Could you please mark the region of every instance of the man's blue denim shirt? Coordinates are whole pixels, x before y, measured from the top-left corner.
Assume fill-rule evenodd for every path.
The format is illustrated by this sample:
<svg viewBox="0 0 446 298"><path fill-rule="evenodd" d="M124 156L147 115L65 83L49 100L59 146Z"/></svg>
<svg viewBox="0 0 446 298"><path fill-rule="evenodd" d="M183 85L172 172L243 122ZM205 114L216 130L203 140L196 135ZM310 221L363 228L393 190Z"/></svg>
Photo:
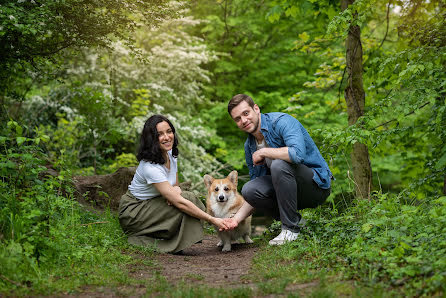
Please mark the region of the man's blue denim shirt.
<svg viewBox="0 0 446 298"><path fill-rule="evenodd" d="M328 189L331 185L332 174L328 166L311 137L301 123L296 119L290 115L284 113L274 112L273 113L261 114L261 131L268 146L273 148L288 147L289 157L293 164L303 164L312 169L314 173L313 180L323 189ZM253 164L252 155L257 149L255 137L250 133L245 143L245 156L248 167L251 180L269 174L269 169L266 165L254 166Z"/></svg>

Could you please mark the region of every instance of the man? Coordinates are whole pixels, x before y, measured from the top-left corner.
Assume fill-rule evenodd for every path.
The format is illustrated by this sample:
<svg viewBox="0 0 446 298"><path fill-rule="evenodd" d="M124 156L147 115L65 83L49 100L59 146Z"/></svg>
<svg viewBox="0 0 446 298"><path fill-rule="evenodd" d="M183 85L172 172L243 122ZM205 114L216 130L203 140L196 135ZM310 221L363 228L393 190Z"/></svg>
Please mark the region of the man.
<svg viewBox="0 0 446 298"><path fill-rule="evenodd" d="M281 222L282 232L268 243L271 245L281 245L287 242L296 240L300 231L299 223L302 219L298 211L305 208L313 208L323 203L330 194L330 190L332 175L326 162L321 155L314 142L299 121L285 113L272 113L262 114L259 107L248 95L238 94L231 99L228 105L228 112L241 130L249 134L244 146L246 161L249 169L250 181L243 186L242 193L246 201L233 218L224 219L231 229L237 227L238 223L253 213L255 208Z"/></svg>

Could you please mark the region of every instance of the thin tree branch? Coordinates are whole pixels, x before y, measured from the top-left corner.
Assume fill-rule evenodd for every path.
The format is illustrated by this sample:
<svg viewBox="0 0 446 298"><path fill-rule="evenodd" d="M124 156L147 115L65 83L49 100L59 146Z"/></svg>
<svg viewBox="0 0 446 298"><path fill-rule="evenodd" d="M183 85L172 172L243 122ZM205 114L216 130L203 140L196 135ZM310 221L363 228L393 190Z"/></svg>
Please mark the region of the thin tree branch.
<svg viewBox="0 0 446 298"><path fill-rule="evenodd" d="M340 84L338 90L338 104L340 104L341 100L341 96L340 94L341 90L345 75L347 67L348 66L344 67L344 68Z"/></svg>
<svg viewBox="0 0 446 298"><path fill-rule="evenodd" d="M423 104L416 109L404 115L404 116L408 116L415 113L415 111L421 109L427 105L431 103L429 102L431 101L427 102ZM377 128L388 124L397 120L395 117L394 119L392 119L381 124L371 129L377 129Z"/></svg>
<svg viewBox="0 0 446 298"><path fill-rule="evenodd" d="M103 221L99 222L91 222L93 223L82 224L70 226L70 228L76 226L88 226L96 224L102 224L111 223L108 221Z"/></svg>
<svg viewBox="0 0 446 298"><path fill-rule="evenodd" d="M0 278L19 287L22 287L23 285L12 280L11 280L8 278L0 274Z"/></svg>
<svg viewBox="0 0 446 298"><path fill-rule="evenodd" d="M227 12L228 0L225 0L224 13L224 18L225 30L225 34L223 38L223 41L227 40L226 39L226 37L229 37L230 31L229 33L229 28L227 22Z"/></svg>
<svg viewBox="0 0 446 298"><path fill-rule="evenodd" d="M387 8L386 21L387 19L386 31L383 39L381 43L378 48L381 48L383 44L386 40L388 34L389 28L389 14L390 10L391 0L389 0Z"/></svg>
<svg viewBox="0 0 446 298"><path fill-rule="evenodd" d="M94 222L85 224L81 224L78 226L87 226L95 224L102 224L111 223L108 221L103 221L99 222Z"/></svg>

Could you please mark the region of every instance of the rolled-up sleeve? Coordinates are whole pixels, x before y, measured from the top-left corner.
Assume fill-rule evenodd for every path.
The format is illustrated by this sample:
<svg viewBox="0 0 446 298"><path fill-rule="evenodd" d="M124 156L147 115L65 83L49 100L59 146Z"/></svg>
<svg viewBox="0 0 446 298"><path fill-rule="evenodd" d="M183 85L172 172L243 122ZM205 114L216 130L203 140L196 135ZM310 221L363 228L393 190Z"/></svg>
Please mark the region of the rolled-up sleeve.
<svg viewBox="0 0 446 298"><path fill-rule="evenodd" d="M289 157L292 163L297 164L303 163L305 159L306 154L306 150L304 138L301 128L302 127L298 121L294 118L288 114L284 114L283 116L278 119L275 129L282 137L286 147L288 147L288 151Z"/></svg>

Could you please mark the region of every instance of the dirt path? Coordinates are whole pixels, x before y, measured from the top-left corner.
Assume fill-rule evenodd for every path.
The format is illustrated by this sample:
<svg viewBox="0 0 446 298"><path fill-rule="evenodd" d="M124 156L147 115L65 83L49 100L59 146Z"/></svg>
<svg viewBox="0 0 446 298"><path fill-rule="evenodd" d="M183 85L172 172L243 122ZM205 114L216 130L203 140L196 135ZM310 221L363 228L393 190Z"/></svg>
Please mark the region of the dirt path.
<svg viewBox="0 0 446 298"><path fill-rule="evenodd" d="M206 285L212 287L218 287L222 286L235 288L243 286L254 287L246 277L251 267L252 258L258 249L257 244L232 244L232 252L222 253L220 248L216 246L218 241L216 235L205 235L203 241L185 250L182 255L164 254L159 254L155 255L155 267L141 263L131 265L129 269L131 277L143 281L148 281L152 279L157 271L173 286L183 281L187 284ZM147 295L146 285L144 283L137 285L124 285L116 288L102 287L84 287L82 291L73 295L66 293L63 295L54 297L100 297L104 298L113 297L141 297ZM144 258L139 255L135 255L136 258Z"/></svg>
<svg viewBox="0 0 446 298"><path fill-rule="evenodd" d="M194 245L184 251L184 255L161 254L156 257L157 263L162 267L161 274L166 277L170 283L175 284L180 281L211 285L217 287L221 285L230 286L228 285L239 286L248 283L247 279L242 279L243 276L247 275L251 267L251 262L254 255L258 248L255 244L233 244L231 252L222 253L220 248L216 246L218 241L216 235L206 235L202 242Z"/></svg>

